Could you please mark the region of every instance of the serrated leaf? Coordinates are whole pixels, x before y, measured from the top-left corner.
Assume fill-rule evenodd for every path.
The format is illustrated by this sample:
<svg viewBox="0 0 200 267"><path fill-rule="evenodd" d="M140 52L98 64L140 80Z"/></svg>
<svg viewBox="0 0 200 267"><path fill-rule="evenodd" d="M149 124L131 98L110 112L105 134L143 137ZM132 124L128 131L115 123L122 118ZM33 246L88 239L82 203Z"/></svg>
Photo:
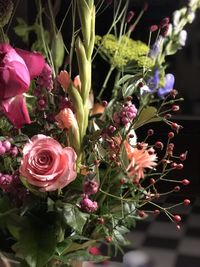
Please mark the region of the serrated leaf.
<svg viewBox="0 0 200 267"><path fill-rule="evenodd" d="M148 123L161 121L161 118L157 116L157 110L156 108L152 106L147 106L149 107L144 108L140 113L136 122L134 125L134 128L135 130L140 127Z"/></svg>
<svg viewBox="0 0 200 267"><path fill-rule="evenodd" d="M63 214L64 222L68 225L73 229L79 233L82 233L83 228L86 222L89 215L80 211L76 206L68 203L67 203L63 205Z"/></svg>

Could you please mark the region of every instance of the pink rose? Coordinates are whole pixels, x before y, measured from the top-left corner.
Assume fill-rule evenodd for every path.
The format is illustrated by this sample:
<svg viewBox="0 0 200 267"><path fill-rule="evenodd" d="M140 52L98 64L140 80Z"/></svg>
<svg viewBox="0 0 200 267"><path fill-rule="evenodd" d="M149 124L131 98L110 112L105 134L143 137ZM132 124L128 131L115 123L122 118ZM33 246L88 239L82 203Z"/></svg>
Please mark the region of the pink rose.
<svg viewBox="0 0 200 267"><path fill-rule="evenodd" d="M26 123L30 123L30 120L24 98L22 94L28 91L30 84L31 79L38 76L42 71L45 62L43 56L38 53L25 51L26 50L16 49L12 48L9 44L5 43L1 43L0 46L0 100L1 106L5 114L15 127L19 128ZM9 104L12 104L12 108L10 108Z"/></svg>
<svg viewBox="0 0 200 267"><path fill-rule="evenodd" d="M29 183L40 188L40 191L54 191L58 189L61 189L73 181L76 177L76 154L72 147L67 147L63 148L55 139L44 135L39 134L31 138L31 140L24 146L23 153L23 157L21 162L20 171L21 175L26 178Z"/></svg>

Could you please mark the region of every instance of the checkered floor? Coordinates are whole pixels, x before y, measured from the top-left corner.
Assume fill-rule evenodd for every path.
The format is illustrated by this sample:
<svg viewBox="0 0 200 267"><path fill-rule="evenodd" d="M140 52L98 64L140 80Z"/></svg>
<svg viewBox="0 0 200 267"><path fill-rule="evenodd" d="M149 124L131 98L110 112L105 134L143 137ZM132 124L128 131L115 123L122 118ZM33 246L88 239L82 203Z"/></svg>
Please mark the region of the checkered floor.
<svg viewBox="0 0 200 267"><path fill-rule="evenodd" d="M174 214L180 214L182 218L181 229L177 231L175 224L171 223L168 217L163 214L160 215L156 218L149 219L151 220L139 222L136 228L129 236L133 249L140 249L148 254L154 260L154 267L200 267L200 197L189 197L191 201L191 205L187 207L183 206L176 207L173 211ZM186 198L187 196L180 195L176 197L169 197L164 200L164 205L171 205Z"/></svg>
<svg viewBox="0 0 200 267"><path fill-rule="evenodd" d="M193 197L180 194L176 196L171 196L161 200L161 205L171 205L182 201L188 197L191 201L191 205L186 207L185 206L181 206L174 208L173 213L176 214L180 214L182 218L181 229L177 230L175 224L171 222L167 216L163 214L161 214L155 218L153 216L147 220L138 222L136 228L127 236L131 242L130 250L138 250L142 251L152 259L153 267L200 267L200 197ZM112 262L109 266L122 266L121 264L117 265ZM122 260L119 257L118 260Z"/></svg>

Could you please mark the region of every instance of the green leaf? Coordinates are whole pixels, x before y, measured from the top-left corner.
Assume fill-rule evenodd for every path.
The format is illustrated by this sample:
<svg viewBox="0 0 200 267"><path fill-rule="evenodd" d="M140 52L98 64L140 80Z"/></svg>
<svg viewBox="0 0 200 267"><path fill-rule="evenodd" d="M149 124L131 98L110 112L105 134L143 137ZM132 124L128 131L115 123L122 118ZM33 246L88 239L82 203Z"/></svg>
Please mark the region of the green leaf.
<svg viewBox="0 0 200 267"><path fill-rule="evenodd" d="M146 107L141 111L135 124L134 123L134 128L135 130L140 127L148 123L154 122L161 121L161 119L162 118L158 117L157 110L156 108L152 106L147 106L149 107Z"/></svg>
<svg viewBox="0 0 200 267"><path fill-rule="evenodd" d="M54 229L52 227L45 225L40 225L36 223L32 224L34 223L27 222L25 226L23 228L20 233L20 239L13 247L13 248L16 252L17 256L24 258L29 265L31 267L44 267L44 266L51 258L54 254L56 245L56 237Z"/></svg>
<svg viewBox="0 0 200 267"><path fill-rule="evenodd" d="M63 262L64 263L69 264L69 261L86 261L101 262L109 258L107 257L98 255L98 256L93 255L91 254L86 250L80 250L66 255L64 256L54 257L57 259Z"/></svg>
<svg viewBox="0 0 200 267"><path fill-rule="evenodd" d="M124 143L123 144L121 148L121 152L120 157L123 164L123 167L127 168L126 167L128 166L129 162L126 150Z"/></svg>
<svg viewBox="0 0 200 267"><path fill-rule="evenodd" d="M71 227L73 229L79 233L82 233L83 228L86 222L89 215L89 214L84 213L79 210L76 206L68 203L65 203L63 207L63 215L65 223Z"/></svg>
<svg viewBox="0 0 200 267"><path fill-rule="evenodd" d="M83 243L72 242L72 240L68 239L66 240L65 240L61 243L58 245L57 250L58 254L61 255L67 254L75 251L86 249L88 249L88 247L93 246L95 243L96 245L96 240L89 240Z"/></svg>

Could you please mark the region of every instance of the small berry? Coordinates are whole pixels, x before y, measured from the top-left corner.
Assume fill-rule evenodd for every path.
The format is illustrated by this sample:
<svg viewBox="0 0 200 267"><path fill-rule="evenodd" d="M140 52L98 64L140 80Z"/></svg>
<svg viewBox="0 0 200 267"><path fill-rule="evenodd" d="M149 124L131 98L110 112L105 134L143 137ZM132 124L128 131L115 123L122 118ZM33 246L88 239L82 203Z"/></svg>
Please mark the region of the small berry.
<svg viewBox="0 0 200 267"><path fill-rule="evenodd" d="M179 222L181 221L181 216L179 215L174 215L174 221Z"/></svg>
<svg viewBox="0 0 200 267"><path fill-rule="evenodd" d="M121 186L122 185L126 183L127 182L126 178L121 178L120 181Z"/></svg>
<svg viewBox="0 0 200 267"><path fill-rule="evenodd" d="M174 188L174 192L179 192L180 190L180 186L175 186Z"/></svg>
<svg viewBox="0 0 200 267"><path fill-rule="evenodd" d="M175 162L174 161L171 165L171 168L176 168L177 167L177 163Z"/></svg>
<svg viewBox="0 0 200 267"><path fill-rule="evenodd" d="M135 14L135 12L131 10L132 11L129 11L126 18L126 22L129 23L131 21Z"/></svg>
<svg viewBox="0 0 200 267"><path fill-rule="evenodd" d="M162 150L164 146L162 142L158 141L155 143L155 147Z"/></svg>
<svg viewBox="0 0 200 267"><path fill-rule="evenodd" d="M157 210L154 210L154 214L156 215L160 214L160 210L159 209L155 209Z"/></svg>
<svg viewBox="0 0 200 267"><path fill-rule="evenodd" d="M166 17L161 20L163 21L161 21L159 26L161 27L159 28L162 28L169 24L170 19L168 18L170 17Z"/></svg>
<svg viewBox="0 0 200 267"><path fill-rule="evenodd" d="M170 139L174 138L174 133L173 132L169 132L168 135L169 140Z"/></svg>
<svg viewBox="0 0 200 267"><path fill-rule="evenodd" d="M180 128L180 127L181 126L176 123L172 123L171 126L172 129L177 130Z"/></svg>
<svg viewBox="0 0 200 267"><path fill-rule="evenodd" d="M183 169L184 165L180 163L178 165L177 163L176 169L179 170Z"/></svg>
<svg viewBox="0 0 200 267"><path fill-rule="evenodd" d="M5 147L6 151L9 151L11 148L11 143L7 140L6 140L2 142L2 146Z"/></svg>
<svg viewBox="0 0 200 267"><path fill-rule="evenodd" d="M0 146L0 155L2 155L6 153L6 148L4 146Z"/></svg>
<svg viewBox="0 0 200 267"><path fill-rule="evenodd" d="M103 100L102 103L103 107L107 107L108 106L108 102L105 100Z"/></svg>
<svg viewBox="0 0 200 267"><path fill-rule="evenodd" d="M185 161L186 159L186 153L182 153L179 157L179 158L181 161Z"/></svg>
<svg viewBox="0 0 200 267"><path fill-rule="evenodd" d="M149 29L151 31L149 32L154 32L158 30L158 25L151 25Z"/></svg>
<svg viewBox="0 0 200 267"><path fill-rule="evenodd" d="M172 107L172 111L174 111L175 112L180 110L180 107L177 105L173 105Z"/></svg>
<svg viewBox="0 0 200 267"><path fill-rule="evenodd" d="M143 144L139 142L138 142L136 146L138 150L144 149L143 148Z"/></svg>
<svg viewBox="0 0 200 267"><path fill-rule="evenodd" d="M107 243L111 243L112 241L112 237L110 236L106 236L105 239Z"/></svg>
<svg viewBox="0 0 200 267"><path fill-rule="evenodd" d="M167 115L166 113L165 117L164 115L165 119L169 119L173 116L172 115L168 113Z"/></svg>
<svg viewBox="0 0 200 267"><path fill-rule="evenodd" d="M129 134L128 136L129 138L133 138L134 136L134 134Z"/></svg>
<svg viewBox="0 0 200 267"><path fill-rule="evenodd" d="M140 216L138 217L144 218L146 215L147 214L143 211L139 211L138 215Z"/></svg>
<svg viewBox="0 0 200 267"><path fill-rule="evenodd" d="M152 136L154 134L154 130L153 129L149 129L147 133L148 136Z"/></svg>
<svg viewBox="0 0 200 267"><path fill-rule="evenodd" d="M103 225L105 222L104 218L103 217L99 217L101 218L98 218L98 224L99 224Z"/></svg>
<svg viewBox="0 0 200 267"><path fill-rule="evenodd" d="M185 179L184 179L181 181L183 185L187 185L191 182L189 180Z"/></svg>
<svg viewBox="0 0 200 267"><path fill-rule="evenodd" d="M190 200L189 199L185 199L184 201L184 205L187 206L190 204Z"/></svg>
<svg viewBox="0 0 200 267"><path fill-rule="evenodd" d="M156 183L155 179L151 178L150 180L150 184L155 184Z"/></svg>

